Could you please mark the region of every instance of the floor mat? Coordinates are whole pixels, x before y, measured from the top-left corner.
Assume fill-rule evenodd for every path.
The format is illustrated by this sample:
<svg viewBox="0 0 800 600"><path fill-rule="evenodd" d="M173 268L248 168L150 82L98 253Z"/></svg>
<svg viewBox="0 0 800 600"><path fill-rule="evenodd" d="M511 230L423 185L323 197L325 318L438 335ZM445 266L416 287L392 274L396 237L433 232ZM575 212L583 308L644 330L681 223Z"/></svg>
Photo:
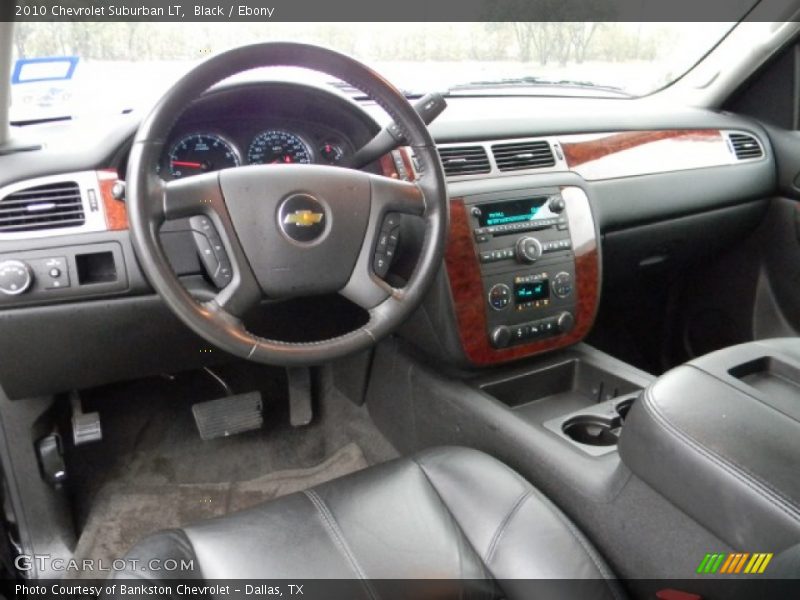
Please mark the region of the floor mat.
<svg viewBox="0 0 800 600"><path fill-rule="evenodd" d="M277 497L302 490L367 467L367 462L359 446L351 442L319 465L308 468L278 471L254 479L229 483L169 483L151 484L110 482L100 491L75 551L75 559L102 559L105 565L122 556L136 542L152 532L175 527L240 510ZM93 577L95 572L74 573L74 577Z"/></svg>

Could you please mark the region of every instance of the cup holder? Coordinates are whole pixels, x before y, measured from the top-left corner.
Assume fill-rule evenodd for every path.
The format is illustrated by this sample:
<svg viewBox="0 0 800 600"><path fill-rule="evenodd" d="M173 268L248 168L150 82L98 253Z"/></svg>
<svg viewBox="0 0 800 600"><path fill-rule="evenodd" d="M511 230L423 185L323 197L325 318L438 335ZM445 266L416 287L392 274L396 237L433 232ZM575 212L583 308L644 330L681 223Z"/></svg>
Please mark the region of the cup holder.
<svg viewBox="0 0 800 600"><path fill-rule="evenodd" d="M619 415L620 419L624 422L626 418L628 413L634 402L635 398L629 398L615 405L615 412Z"/></svg>
<svg viewBox="0 0 800 600"><path fill-rule="evenodd" d="M562 428L564 434L576 442L593 446L609 446L616 445L618 441L621 422L622 418L608 419L600 417L588 415L579 415L565 422Z"/></svg>

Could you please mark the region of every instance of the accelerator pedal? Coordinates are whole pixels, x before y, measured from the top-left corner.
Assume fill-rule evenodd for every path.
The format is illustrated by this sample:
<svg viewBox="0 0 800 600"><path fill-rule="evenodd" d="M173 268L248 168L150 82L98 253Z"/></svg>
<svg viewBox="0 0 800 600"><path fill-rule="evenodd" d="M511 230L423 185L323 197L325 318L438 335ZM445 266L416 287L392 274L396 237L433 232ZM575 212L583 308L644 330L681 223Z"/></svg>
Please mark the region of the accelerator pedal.
<svg viewBox="0 0 800 600"><path fill-rule="evenodd" d="M201 438L206 441L217 438L230 436L247 431L261 428L263 424L262 401L261 393L257 391L242 394L238 394L196 404L192 406L193 415Z"/></svg>

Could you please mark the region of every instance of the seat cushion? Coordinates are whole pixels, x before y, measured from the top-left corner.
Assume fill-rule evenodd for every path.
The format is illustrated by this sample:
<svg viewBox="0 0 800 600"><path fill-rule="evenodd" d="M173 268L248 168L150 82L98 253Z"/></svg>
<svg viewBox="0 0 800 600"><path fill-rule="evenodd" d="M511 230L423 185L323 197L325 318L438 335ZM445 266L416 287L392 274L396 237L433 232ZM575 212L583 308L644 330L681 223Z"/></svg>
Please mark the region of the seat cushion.
<svg viewBox="0 0 800 600"><path fill-rule="evenodd" d="M116 577L188 577L204 579L351 579L366 582L365 597L378 596L370 591L369 579L420 579L493 581L494 591L485 590L490 598L500 586L505 597L519 597L511 580L550 579L583 580L583 591L595 598L621 598L621 594L606 563L573 523L535 488L507 466L483 453L466 448L436 448L358 472L306 491L284 497L238 513L150 536L131 550L128 556L144 566L153 558L193 561L192 568L182 572L156 572L118 573Z"/></svg>

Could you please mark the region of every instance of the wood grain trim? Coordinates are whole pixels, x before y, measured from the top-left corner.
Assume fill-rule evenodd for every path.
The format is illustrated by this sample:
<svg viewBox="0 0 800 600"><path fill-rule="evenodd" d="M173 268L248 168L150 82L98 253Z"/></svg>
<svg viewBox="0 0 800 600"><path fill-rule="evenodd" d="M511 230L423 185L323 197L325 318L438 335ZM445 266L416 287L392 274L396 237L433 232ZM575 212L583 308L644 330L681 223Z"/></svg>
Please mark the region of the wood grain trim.
<svg viewBox="0 0 800 600"><path fill-rule="evenodd" d="M580 188L568 187L561 190L567 204L572 242L576 257L576 280L577 306L574 329L570 333L548 339L498 350L491 345L488 335L486 316L485 294L473 236L466 207L462 198L452 198L450 205L450 233L445 256L445 262L453 298L460 339L466 356L472 364L483 366L515 360L574 344L584 338L590 332L598 309L600 285L600 262L593 220L587 197Z"/></svg>
<svg viewBox="0 0 800 600"><path fill-rule="evenodd" d="M562 136L559 140L569 169L588 179L594 180L732 164L734 158L722 133L715 129L687 129L683 130L660 130L619 132L585 135Z"/></svg>
<svg viewBox="0 0 800 600"><path fill-rule="evenodd" d="M118 175L116 170L109 169L97 171L100 193L104 208L107 230L111 231L128 230L129 226L126 206L124 202L116 199L111 192L114 185L118 180Z"/></svg>
<svg viewBox="0 0 800 600"><path fill-rule="evenodd" d="M380 168L383 175L394 179L398 179L399 175L391 153L387 153L379 159ZM413 180L415 175L409 150L405 146L397 149L401 156L407 173L411 174Z"/></svg>

